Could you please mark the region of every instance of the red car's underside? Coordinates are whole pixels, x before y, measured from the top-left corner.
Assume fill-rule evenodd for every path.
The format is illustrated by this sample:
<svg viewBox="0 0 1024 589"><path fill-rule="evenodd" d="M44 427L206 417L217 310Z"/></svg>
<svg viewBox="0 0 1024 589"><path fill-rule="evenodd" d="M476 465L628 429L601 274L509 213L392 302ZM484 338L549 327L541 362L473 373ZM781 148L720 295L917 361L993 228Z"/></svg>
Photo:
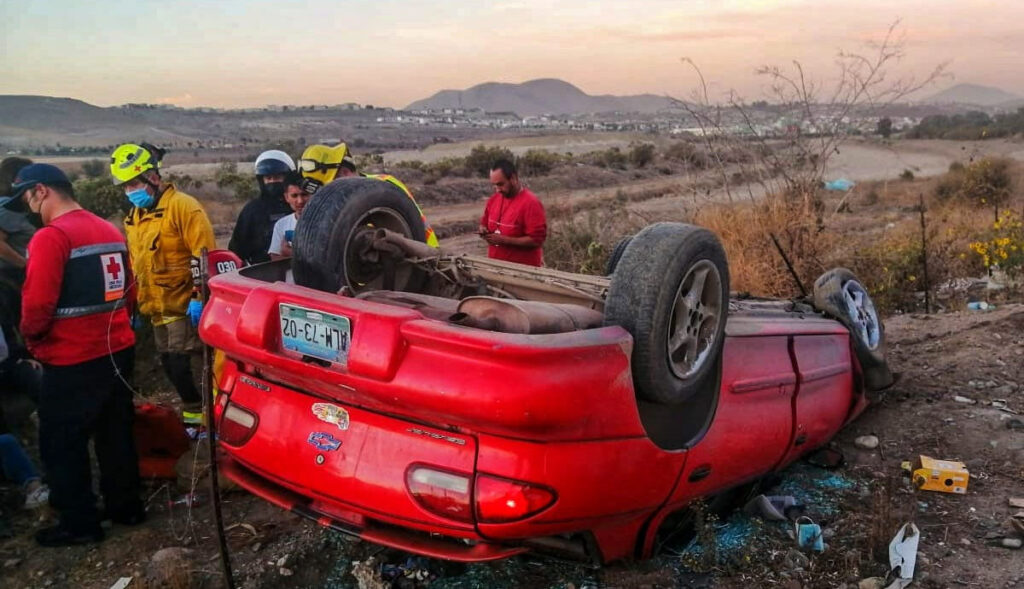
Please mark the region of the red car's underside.
<svg viewBox="0 0 1024 589"><path fill-rule="evenodd" d="M217 418L226 474L246 489L292 511L367 540L431 556L464 561L492 560L533 549L605 561L650 554L658 526L668 515L694 501L762 477L826 442L865 406L847 328L818 314L790 312L783 303L734 304L728 319L717 388L674 408L636 401L630 370L631 337L623 328L609 327L546 335L513 335L451 325L408 309L232 274L216 277L201 325L202 338L229 358L220 376ZM282 349L279 309L281 303L346 317L352 323L347 366L313 361Z"/></svg>

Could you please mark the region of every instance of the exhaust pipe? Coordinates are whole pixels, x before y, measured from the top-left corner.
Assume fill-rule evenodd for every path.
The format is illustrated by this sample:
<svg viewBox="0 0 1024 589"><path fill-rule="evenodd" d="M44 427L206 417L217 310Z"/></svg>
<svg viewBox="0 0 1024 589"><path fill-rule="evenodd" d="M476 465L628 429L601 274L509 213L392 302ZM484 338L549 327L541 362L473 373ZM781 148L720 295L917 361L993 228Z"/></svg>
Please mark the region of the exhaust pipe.
<svg viewBox="0 0 1024 589"><path fill-rule="evenodd" d="M415 258L433 258L438 257L444 253L438 248L434 248L423 243L408 238L395 232L383 228L379 228L374 232L372 249L387 251L391 251L396 247L406 255Z"/></svg>

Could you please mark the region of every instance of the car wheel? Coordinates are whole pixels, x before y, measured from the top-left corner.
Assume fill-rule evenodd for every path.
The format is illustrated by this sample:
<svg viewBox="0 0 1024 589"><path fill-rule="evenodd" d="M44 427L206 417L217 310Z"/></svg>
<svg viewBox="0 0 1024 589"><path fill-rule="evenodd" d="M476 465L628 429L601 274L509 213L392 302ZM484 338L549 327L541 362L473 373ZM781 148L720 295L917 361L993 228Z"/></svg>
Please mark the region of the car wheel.
<svg viewBox="0 0 1024 589"><path fill-rule="evenodd" d="M306 206L296 226L293 267L296 284L334 293L346 285L357 291L384 288L387 270L386 263L367 261L361 254L369 234L382 227L417 241L425 241L425 228L416 206L403 191L390 183L370 178L343 178L320 188ZM400 264L394 270L394 290L410 290L422 277L414 266Z"/></svg>
<svg viewBox="0 0 1024 589"><path fill-rule="evenodd" d="M611 253L606 264L605 276L610 276L612 275L622 255L626 248L632 240L633 236L628 236L623 238L616 244Z"/></svg>
<svg viewBox="0 0 1024 589"><path fill-rule="evenodd" d="M716 368L723 343L729 299L729 274L724 250L715 235L708 230L680 223L659 223L647 227L635 236L624 250L612 276L605 307L605 324L623 326L633 337L632 368L635 390L645 400L670 404L685 401L717 380Z"/></svg>
<svg viewBox="0 0 1024 589"><path fill-rule="evenodd" d="M841 268L833 268L818 278L814 285L814 305L816 309L838 320L849 330L854 349L863 372L866 388L873 391L883 389L891 385L894 380L886 360L886 346L884 326L866 289L849 269Z"/></svg>

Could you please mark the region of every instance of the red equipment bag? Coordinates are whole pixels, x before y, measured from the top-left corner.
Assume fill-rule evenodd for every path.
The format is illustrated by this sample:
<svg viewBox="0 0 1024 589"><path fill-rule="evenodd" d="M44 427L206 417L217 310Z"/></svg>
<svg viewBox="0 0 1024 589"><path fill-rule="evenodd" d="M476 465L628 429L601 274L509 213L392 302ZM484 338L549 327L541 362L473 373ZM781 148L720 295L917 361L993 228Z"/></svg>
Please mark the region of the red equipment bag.
<svg viewBox="0 0 1024 589"><path fill-rule="evenodd" d="M135 407L135 417L133 431L139 462L140 477L144 479L156 478L163 479L176 479L175 463L189 448L190 441L180 417L174 409L166 405L144 403Z"/></svg>

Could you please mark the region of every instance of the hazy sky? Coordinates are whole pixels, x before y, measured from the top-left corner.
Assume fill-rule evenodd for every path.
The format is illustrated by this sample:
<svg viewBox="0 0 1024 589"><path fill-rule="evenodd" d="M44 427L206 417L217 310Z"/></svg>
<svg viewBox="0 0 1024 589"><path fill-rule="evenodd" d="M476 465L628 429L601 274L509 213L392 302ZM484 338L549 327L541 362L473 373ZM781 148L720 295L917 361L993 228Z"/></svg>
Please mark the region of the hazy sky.
<svg viewBox="0 0 1024 589"><path fill-rule="evenodd" d="M112 3L77 0L1 0L0 29L4 51L0 56L0 94L37 94L76 97L101 106L131 102L168 102L188 106L256 106L268 104L331 104L350 101L399 107L442 89L463 88L486 81L518 82L541 77L563 78L591 94L655 93L688 98L697 83L692 71L679 63L683 56L698 62L717 93L735 89L749 99L758 99L765 84L752 71L763 64L786 65L796 58L818 78L826 79L835 72L831 62L838 49L857 50L902 17L907 54L899 69L923 75L939 62L950 61L955 79L940 83L937 90L959 81L992 85L1024 96L1024 3L1019 0L552 0L442 1L400 0L331 0L294 2L287 0L136 0Z"/></svg>

